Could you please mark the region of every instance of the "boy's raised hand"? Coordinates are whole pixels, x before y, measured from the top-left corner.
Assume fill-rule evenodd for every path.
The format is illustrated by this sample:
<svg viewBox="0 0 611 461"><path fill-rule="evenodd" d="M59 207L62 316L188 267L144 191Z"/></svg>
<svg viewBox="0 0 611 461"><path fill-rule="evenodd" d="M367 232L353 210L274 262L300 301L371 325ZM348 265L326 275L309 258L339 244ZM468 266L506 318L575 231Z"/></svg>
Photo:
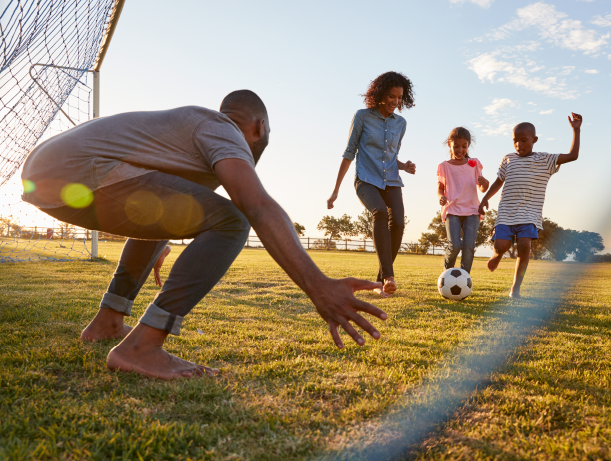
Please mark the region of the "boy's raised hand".
<svg viewBox="0 0 611 461"><path fill-rule="evenodd" d="M582 117L580 114L572 113L570 114L574 117L571 120L571 116L568 116L569 123L570 123L573 129L578 129L581 127L582 123Z"/></svg>

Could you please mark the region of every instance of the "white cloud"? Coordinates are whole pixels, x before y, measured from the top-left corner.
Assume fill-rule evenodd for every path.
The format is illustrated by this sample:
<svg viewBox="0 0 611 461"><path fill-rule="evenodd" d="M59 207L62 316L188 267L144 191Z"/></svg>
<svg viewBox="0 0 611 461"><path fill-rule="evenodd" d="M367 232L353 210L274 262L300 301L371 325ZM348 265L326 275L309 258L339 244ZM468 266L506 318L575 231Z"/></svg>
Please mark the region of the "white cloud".
<svg viewBox="0 0 611 461"><path fill-rule="evenodd" d="M594 69L588 69L584 71L585 73L592 74L598 74L599 72L598 70Z"/></svg>
<svg viewBox="0 0 611 461"><path fill-rule="evenodd" d="M584 28L581 21L569 19L567 14L556 10L554 5L538 2L517 10L517 17L486 36L494 40L505 39L514 33L530 27L536 28L543 39L560 47L590 54L598 52L608 43L611 33L601 34L592 29ZM606 21L605 17L595 18L595 21Z"/></svg>
<svg viewBox="0 0 611 461"><path fill-rule="evenodd" d="M575 66L563 66L560 71L555 74L561 76L565 75L569 75L574 69L575 71Z"/></svg>
<svg viewBox="0 0 611 461"><path fill-rule="evenodd" d="M546 78L536 77L529 75L529 71L525 67L496 59L498 52L484 53L469 61L470 67L482 82L505 82L550 96L565 99L576 99L575 90L567 90L567 85L563 79L559 79L555 76Z"/></svg>
<svg viewBox="0 0 611 461"><path fill-rule="evenodd" d="M544 140L551 141L555 140L555 138L547 138Z"/></svg>
<svg viewBox="0 0 611 461"><path fill-rule="evenodd" d="M451 3L456 4L462 4L466 2L472 3L479 6L483 8L489 8L494 0L450 0Z"/></svg>
<svg viewBox="0 0 611 461"><path fill-rule="evenodd" d="M492 127L488 126L482 130L483 134L489 136L497 136L508 135L512 133L515 123L501 123L496 126Z"/></svg>
<svg viewBox="0 0 611 461"><path fill-rule="evenodd" d="M517 102L511 100L507 98L494 98L491 105L486 106L483 108L486 114L490 115L494 115L498 114L499 110L500 110L506 107L516 107L518 106Z"/></svg>
<svg viewBox="0 0 611 461"><path fill-rule="evenodd" d="M531 105L536 106L536 103L532 102L528 102L527 105Z"/></svg>
<svg viewBox="0 0 611 461"><path fill-rule="evenodd" d="M611 14L607 14L606 16L598 15L592 20L589 22L600 27L610 27L611 25Z"/></svg>
<svg viewBox="0 0 611 461"><path fill-rule="evenodd" d="M539 114L544 115L548 115L553 113L554 111L554 109L552 109L548 110L540 111Z"/></svg>

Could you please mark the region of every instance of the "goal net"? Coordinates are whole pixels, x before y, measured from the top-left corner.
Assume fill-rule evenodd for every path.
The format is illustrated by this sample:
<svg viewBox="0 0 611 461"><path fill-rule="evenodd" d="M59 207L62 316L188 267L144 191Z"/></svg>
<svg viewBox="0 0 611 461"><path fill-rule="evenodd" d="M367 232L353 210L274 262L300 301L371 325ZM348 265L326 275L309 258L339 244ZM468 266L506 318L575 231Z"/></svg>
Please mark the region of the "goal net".
<svg viewBox="0 0 611 461"><path fill-rule="evenodd" d="M92 232L54 220L27 203L21 201L20 169L27 155L39 142L96 116L97 93L94 83L124 1L120 0L10 0L0 13L0 200L0 262L13 261L89 259L95 253L91 248Z"/></svg>

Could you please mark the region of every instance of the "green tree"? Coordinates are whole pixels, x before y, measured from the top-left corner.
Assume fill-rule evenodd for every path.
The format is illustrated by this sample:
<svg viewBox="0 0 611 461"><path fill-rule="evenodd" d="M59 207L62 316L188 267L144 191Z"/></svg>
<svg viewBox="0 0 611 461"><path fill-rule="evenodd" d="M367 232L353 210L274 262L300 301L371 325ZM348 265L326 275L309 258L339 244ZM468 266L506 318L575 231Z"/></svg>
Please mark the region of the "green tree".
<svg viewBox="0 0 611 461"><path fill-rule="evenodd" d="M422 253L426 254L431 246L436 247L441 247L445 246L445 244L437 233L433 232L427 233L422 233L420 238L418 242Z"/></svg>
<svg viewBox="0 0 611 461"><path fill-rule="evenodd" d="M373 239L373 214L369 210L365 209L356 219L354 222L355 231L358 235L362 235L365 239Z"/></svg>
<svg viewBox="0 0 611 461"><path fill-rule="evenodd" d="M448 242L446 229L445 224L442 220L439 210L431 222L428 226L428 230L431 230L433 235L434 233L437 237L437 241L438 243L434 246L446 246ZM420 241L430 241L430 237L425 237L432 233L422 233Z"/></svg>
<svg viewBox="0 0 611 461"><path fill-rule="evenodd" d="M317 226L317 229L324 232L324 236L329 238L329 244L328 249L330 249L331 240L346 237L358 235L358 231L355 229L355 225L352 221L350 216L344 214L340 219L332 216L324 216Z"/></svg>
<svg viewBox="0 0 611 461"><path fill-rule="evenodd" d="M598 233L587 231L580 231L576 232L574 241L575 245L575 252L574 250L575 259L580 262L584 262L591 256L604 249L603 237Z"/></svg>
<svg viewBox="0 0 611 461"><path fill-rule="evenodd" d="M439 210L427 228L433 232L423 232L419 241L420 244L425 244L422 242L427 242L431 245L438 246L446 246L448 241L445 223L442 220ZM497 215L497 210L489 210L486 214L485 218L481 220L475 245L476 248L482 245L491 246L492 244L491 238L492 236ZM437 237L432 237L433 234Z"/></svg>
<svg viewBox="0 0 611 461"><path fill-rule="evenodd" d="M21 230L23 226L19 225L17 220L14 219L13 216L0 216L0 235L4 236L4 235L8 236L10 232L15 232Z"/></svg>
<svg viewBox="0 0 611 461"><path fill-rule="evenodd" d="M533 241L534 247L543 246L548 253L544 256L559 261L564 261L570 255L575 253L576 243L576 237L577 231L562 228L561 226L545 217L543 220L543 230L539 232L539 241Z"/></svg>
<svg viewBox="0 0 611 461"><path fill-rule="evenodd" d="M294 227L296 232L298 236L303 237L305 232L305 227L302 225L296 222L294 222Z"/></svg>
<svg viewBox="0 0 611 461"><path fill-rule="evenodd" d="M483 220L480 220L480 223L476 240L476 248L480 246L493 246L492 238L497 217L497 210L492 209L487 211L485 216Z"/></svg>

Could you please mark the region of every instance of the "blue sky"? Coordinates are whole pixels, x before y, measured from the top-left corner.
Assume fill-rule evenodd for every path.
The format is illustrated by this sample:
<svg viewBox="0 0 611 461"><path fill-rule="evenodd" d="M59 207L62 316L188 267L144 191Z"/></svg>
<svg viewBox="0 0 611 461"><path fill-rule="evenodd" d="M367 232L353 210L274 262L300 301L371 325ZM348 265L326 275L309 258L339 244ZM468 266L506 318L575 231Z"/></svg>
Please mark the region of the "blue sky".
<svg viewBox="0 0 611 461"><path fill-rule="evenodd" d="M232 90L247 88L259 93L268 107L272 131L269 145L257 169L268 191L311 236L320 235L315 226L324 214L357 216L363 209L352 187L353 167L346 177L334 210L327 210L325 201L332 191L354 111L363 107L362 96L372 78L391 69L406 74L415 84L416 106L401 113L408 123L399 158L417 163L417 175L404 175L404 199L409 220L404 241L417 240L439 208L436 196L436 166L449 156L441 142L453 127L461 125L472 129L478 141L470 154L482 161L486 178L493 179L502 156L513 151L510 132L515 123L529 121L536 125L540 139L535 150L559 154L570 150L572 132L566 118L573 111L584 115L580 160L564 166L550 181L543 215L568 228L600 232L611 250L610 197L611 144L607 138L611 120L607 105L611 98L611 1L438 0L393 2L381 1L314 1L304 2L266 1L176 1L128 0L102 69L102 116L131 110L155 110L187 105L199 105L217 109L223 97ZM496 209L498 196L490 202Z"/></svg>

